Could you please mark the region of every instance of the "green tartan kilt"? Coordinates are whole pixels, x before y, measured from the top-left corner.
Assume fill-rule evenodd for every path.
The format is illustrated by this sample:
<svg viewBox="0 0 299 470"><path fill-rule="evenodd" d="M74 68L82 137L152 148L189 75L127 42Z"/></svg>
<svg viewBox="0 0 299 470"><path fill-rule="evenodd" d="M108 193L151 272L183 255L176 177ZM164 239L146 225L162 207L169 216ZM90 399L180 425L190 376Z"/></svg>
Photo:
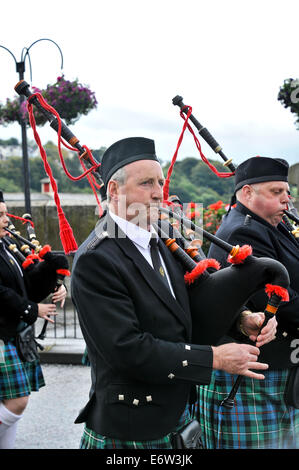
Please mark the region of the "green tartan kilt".
<svg viewBox="0 0 299 470"><path fill-rule="evenodd" d="M106 437L98 434L85 426L83 433L80 444L80 449L172 449L171 438L172 433L167 434L167 435L155 440L145 441L125 441ZM175 430L173 431L179 432L182 427L183 427L193 420L191 416L189 410L187 406Z"/></svg>
<svg viewBox="0 0 299 470"><path fill-rule="evenodd" d="M90 362L87 349L86 347L83 353L81 361L82 365L86 366L90 366L91 365Z"/></svg>
<svg viewBox="0 0 299 470"><path fill-rule="evenodd" d="M45 384L43 375L39 360L37 360L31 363L23 362L19 357L15 345L11 342L4 343L0 340L0 401L17 398L24 396L28 396L32 391L37 391Z"/></svg>
<svg viewBox="0 0 299 470"><path fill-rule="evenodd" d="M221 401L228 395L237 376L231 375L221 371L214 371L209 386L198 386L198 419L202 427L202 437L204 448L211 449L279 449L299 448L299 409L287 406L284 401L285 388L288 375L288 370L281 371L263 371L264 380L259 380L243 377L234 402L234 406L231 410L220 405Z"/></svg>

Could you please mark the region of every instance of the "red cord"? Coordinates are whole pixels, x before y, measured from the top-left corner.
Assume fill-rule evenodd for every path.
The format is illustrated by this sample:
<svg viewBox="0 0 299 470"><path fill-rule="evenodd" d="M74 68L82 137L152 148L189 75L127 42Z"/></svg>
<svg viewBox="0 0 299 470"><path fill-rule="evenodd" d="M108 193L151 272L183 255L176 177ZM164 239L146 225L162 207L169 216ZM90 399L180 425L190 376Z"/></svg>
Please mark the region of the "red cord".
<svg viewBox="0 0 299 470"><path fill-rule="evenodd" d="M163 191L163 197L164 201L162 202L167 202L169 195L169 191L170 177L177 157L178 151L182 142L184 134L185 131L188 123L189 116L190 116L192 112L192 108L190 106L187 113L187 117L184 123L177 145L171 164L168 170L166 179L164 184Z"/></svg>
<svg viewBox="0 0 299 470"><path fill-rule="evenodd" d="M91 179L95 177L91 174L87 174L87 178L91 187L97 202L98 207L99 211L99 218L101 218L103 214L103 210L99 199L95 188L96 183L95 182L95 181ZM81 158L80 161L80 162L83 169L85 169L85 168L84 164ZM97 185L98 187L100 186L98 185Z"/></svg>
<svg viewBox="0 0 299 470"><path fill-rule="evenodd" d="M186 128L190 131L193 136L196 146L199 152L202 159L209 167L218 177L230 177L234 175L234 172L231 173L227 172L218 172L214 165L211 164L202 152L200 143L188 121L189 118L192 113L192 107L186 106L182 109L188 108L186 117L181 109L180 116L184 119L184 123L182 131L178 140L177 146L170 166L168 170L163 190L164 204L167 200L169 195L169 191L170 177L173 170L173 167L177 157L178 151L183 139Z"/></svg>
<svg viewBox="0 0 299 470"><path fill-rule="evenodd" d="M188 122L187 126L189 131L190 131L194 138L197 147L199 151L200 155L202 159L217 176L220 177L225 178L234 176L235 172L219 172L214 165L211 164L202 152L200 143L194 132L192 128ZM180 114L182 118L186 121L185 115L181 112Z"/></svg>
<svg viewBox="0 0 299 470"><path fill-rule="evenodd" d="M24 221L23 222L23 224L28 223L30 223L33 228L34 228L34 223L30 220L23 218L22 217L7 213L8 218L9 217L12 217L16 219Z"/></svg>
<svg viewBox="0 0 299 470"><path fill-rule="evenodd" d="M61 146L61 141L64 146L73 151L78 152L78 149L68 146L63 140L61 136L61 120L59 115L57 111L51 106L46 102L40 93L33 93L28 100L27 105L29 113L29 105L32 108L30 101L35 96L43 107L45 109L55 115L58 121L58 150L61 163L65 172L70 179L74 181L77 181L81 179L91 172L95 170L99 165L96 164L89 149L85 146L83 146L87 152L93 164L93 166L82 174L76 177L72 176L68 171L66 167L62 153Z"/></svg>
<svg viewBox="0 0 299 470"><path fill-rule="evenodd" d="M78 246L73 235L73 232L66 218L61 206L60 201L58 194L58 190L56 182L53 176L51 168L48 163L47 158L46 152L41 143L38 133L37 134L35 119L33 113L32 105L28 100L27 106L29 114L30 125L31 125L35 139L40 151L41 156L43 160L45 170L50 179L51 186L53 190L54 194L54 198L57 208L59 221L60 231L60 237L65 253L68 254L77 250ZM61 132L61 122L59 126Z"/></svg>
<svg viewBox="0 0 299 470"><path fill-rule="evenodd" d="M82 155L78 155L82 168L86 171L77 177L72 176L68 171L66 167L62 153L61 147L61 143L68 149L75 152L79 153L78 149L70 146L65 142L61 136L61 121L60 117L58 113L53 107L49 105L40 93L36 93L32 95L31 94L30 99L34 96L38 99L40 103L46 110L51 112L56 116L58 123L58 150L61 163L66 174L71 180L76 181L81 179L86 176L88 180L96 199L99 210L99 217L102 217L103 211L98 196L96 192L95 187L100 188L100 185L97 184L93 175L92 172L96 170L101 164L96 163L90 150L86 145L82 146L86 151L91 162L93 166L89 169L87 171L85 167L82 163ZM30 101L28 99L28 103L27 107L29 112L29 106Z"/></svg>

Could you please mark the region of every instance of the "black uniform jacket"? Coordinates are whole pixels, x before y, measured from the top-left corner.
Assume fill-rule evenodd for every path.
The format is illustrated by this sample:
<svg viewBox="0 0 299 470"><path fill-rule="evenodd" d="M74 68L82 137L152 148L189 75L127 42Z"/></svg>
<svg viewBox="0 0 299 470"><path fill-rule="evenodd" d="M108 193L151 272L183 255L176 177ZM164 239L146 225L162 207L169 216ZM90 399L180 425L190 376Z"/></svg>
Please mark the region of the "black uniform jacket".
<svg viewBox="0 0 299 470"><path fill-rule="evenodd" d="M55 270L51 269L49 265L46 261L41 262L31 270L23 270L16 258L6 256L0 248L0 339L7 340L13 338L16 334L17 328L21 320L28 324L33 324L37 317L38 308L37 303L47 297L50 293L54 291L56 280L56 275ZM16 265L18 263L23 273L23 277ZM13 267L13 260L15 264Z"/></svg>
<svg viewBox="0 0 299 470"><path fill-rule="evenodd" d="M299 334L299 244L282 222L276 228L252 212L239 202L236 207L232 209L225 217L216 235L220 238L233 245L243 245L248 244L252 246L254 256L271 258L280 261L287 269L290 277L289 302L281 302L277 314L278 328L277 339L261 347L260 361L268 363L271 369L285 369L295 365L291 359L291 354L294 349L294 338L298 338ZM251 311L263 311L267 302L267 297L263 289L254 295L247 304ZM210 248L208 256L221 262L222 267L227 265L227 254L220 248L213 243Z"/></svg>
<svg viewBox="0 0 299 470"><path fill-rule="evenodd" d="M98 227L81 246L75 256L72 274L72 297L77 309L91 364L92 382L89 401L75 422L86 422L87 426L102 435L125 440L150 440L162 437L173 430L185 408L192 384L209 384L212 369L212 351L210 346L191 345L191 317L186 289L183 278L184 271L170 253L163 242L159 239L159 248L167 266L176 298L164 286L163 282L128 237L112 238L105 230L105 224L103 229ZM116 225L108 215L108 227Z"/></svg>

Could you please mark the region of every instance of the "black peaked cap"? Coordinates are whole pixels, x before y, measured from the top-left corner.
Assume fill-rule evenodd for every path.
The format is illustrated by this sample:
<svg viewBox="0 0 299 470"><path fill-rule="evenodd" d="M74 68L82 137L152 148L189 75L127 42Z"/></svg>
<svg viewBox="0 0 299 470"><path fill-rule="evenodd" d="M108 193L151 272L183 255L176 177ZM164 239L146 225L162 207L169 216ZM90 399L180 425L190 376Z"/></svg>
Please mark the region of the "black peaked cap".
<svg viewBox="0 0 299 470"><path fill-rule="evenodd" d="M252 157L242 163L236 168L235 175L235 192L245 185L270 181L288 181L288 172L289 166L287 161L279 158L257 157Z"/></svg>
<svg viewBox="0 0 299 470"><path fill-rule="evenodd" d="M155 145L153 140L141 137L131 137L116 142L107 149L103 155L100 170L105 187L107 188L108 181L115 172L122 167L130 163L140 160L150 160L159 161L155 153Z"/></svg>

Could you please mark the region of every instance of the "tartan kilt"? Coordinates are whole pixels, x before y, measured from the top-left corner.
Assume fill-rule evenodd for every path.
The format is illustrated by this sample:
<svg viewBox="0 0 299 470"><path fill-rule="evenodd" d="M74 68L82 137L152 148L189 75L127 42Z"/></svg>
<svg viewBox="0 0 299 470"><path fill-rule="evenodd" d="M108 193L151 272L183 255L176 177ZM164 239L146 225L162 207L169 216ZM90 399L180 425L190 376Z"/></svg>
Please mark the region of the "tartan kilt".
<svg viewBox="0 0 299 470"><path fill-rule="evenodd" d="M90 362L87 350L87 349L86 347L83 353L81 361L82 365L86 366L90 366L91 365Z"/></svg>
<svg viewBox="0 0 299 470"><path fill-rule="evenodd" d="M80 449L151 449L173 449L171 442L172 432L158 439L149 441L125 441L111 438L98 434L85 426L80 444ZM189 407L187 406L174 432L178 432L186 425L193 420L190 414Z"/></svg>
<svg viewBox="0 0 299 470"><path fill-rule="evenodd" d="M33 391L38 391L45 383L39 359L31 363L23 362L19 357L15 345L11 342L4 343L0 339L0 401L7 400L29 395Z"/></svg>
<svg viewBox="0 0 299 470"><path fill-rule="evenodd" d="M213 371L211 382L208 386L198 386L198 419L202 428L202 437L204 448L211 449L282 449L299 448L299 410L286 405L284 401L285 388L288 375L288 370L280 371L263 371L264 380L259 380L243 377L235 399L234 407L230 409L220 406L221 401L228 395L237 376L220 371Z"/></svg>

